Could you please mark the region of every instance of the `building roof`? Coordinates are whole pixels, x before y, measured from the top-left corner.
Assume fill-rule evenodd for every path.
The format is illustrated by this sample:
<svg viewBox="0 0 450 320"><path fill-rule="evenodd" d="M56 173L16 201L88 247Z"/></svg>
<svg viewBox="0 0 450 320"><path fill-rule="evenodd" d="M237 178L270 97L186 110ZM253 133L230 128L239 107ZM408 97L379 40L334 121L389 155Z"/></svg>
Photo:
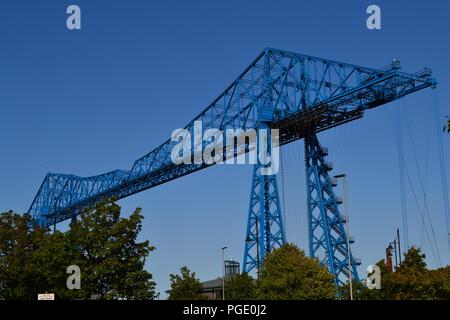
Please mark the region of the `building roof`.
<svg viewBox="0 0 450 320"><path fill-rule="evenodd" d="M222 279L222 277L218 277L218 278L211 280L206 281L201 283L202 285L203 290L206 291L216 289L222 289L223 284ZM170 288L169 290L164 291L169 294L171 292Z"/></svg>
<svg viewBox="0 0 450 320"><path fill-rule="evenodd" d="M219 278L203 282L202 283L203 289L206 289L221 288L223 284L222 280L223 281L221 277L219 277Z"/></svg>

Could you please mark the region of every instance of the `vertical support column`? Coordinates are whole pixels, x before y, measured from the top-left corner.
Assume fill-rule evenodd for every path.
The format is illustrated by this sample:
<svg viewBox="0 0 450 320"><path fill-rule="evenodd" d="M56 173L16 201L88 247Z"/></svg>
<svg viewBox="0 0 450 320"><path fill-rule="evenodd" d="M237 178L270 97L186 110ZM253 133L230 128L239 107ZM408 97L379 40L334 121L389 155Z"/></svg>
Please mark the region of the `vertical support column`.
<svg viewBox="0 0 450 320"><path fill-rule="evenodd" d="M253 176L252 180L245 245L244 251L243 272L249 272L256 269L259 276L260 267L265 256L275 248L280 247L286 243L282 211L279 194L276 175L260 175L260 164L255 164L253 170Z"/></svg>
<svg viewBox="0 0 450 320"><path fill-rule="evenodd" d="M244 252L243 267L243 272L246 273L256 269L259 277L260 268L265 256L275 248L280 247L286 243L285 231L276 175L266 175L262 174L264 165L259 162L262 158L258 157L258 163L254 165L251 186L247 228ZM273 117L274 107L272 92L270 59L270 50L266 49L264 60L264 76L262 94L258 102L258 129L268 129L266 121L271 121ZM270 142L271 140L269 129L268 142L268 153L271 148ZM258 151L261 151L261 147L258 140Z"/></svg>
<svg viewBox="0 0 450 320"><path fill-rule="evenodd" d="M320 145L315 133L305 139L305 153L308 223L309 253L311 257L317 257L321 263L327 266L329 270L335 277L335 284L341 285L345 283L349 277L347 236L344 225L345 221L345 217L339 213L338 205L342 203L342 198L336 196L333 189L336 184L334 180L329 176L328 172L332 170L332 164L326 161L325 158L328 154L328 150ZM355 267L359 264L350 252L350 263L352 270L352 278L356 281L360 281ZM349 243L353 243L353 239L349 239Z"/></svg>

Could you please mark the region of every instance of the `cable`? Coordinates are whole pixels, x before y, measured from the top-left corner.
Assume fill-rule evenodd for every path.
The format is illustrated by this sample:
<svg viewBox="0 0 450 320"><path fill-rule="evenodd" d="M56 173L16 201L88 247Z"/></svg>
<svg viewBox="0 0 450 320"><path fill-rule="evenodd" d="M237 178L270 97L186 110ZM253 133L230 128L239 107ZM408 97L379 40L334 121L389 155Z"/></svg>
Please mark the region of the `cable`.
<svg viewBox="0 0 450 320"><path fill-rule="evenodd" d="M430 143L431 121L432 111L430 107L429 111L427 123L428 125L427 131L426 146L426 152L425 171L424 192L424 211L425 209L425 205L427 188L428 178L428 171L429 165L430 151L429 153L430 147ZM423 235L424 231L422 226L421 239L421 248L423 244Z"/></svg>
<svg viewBox="0 0 450 320"><path fill-rule="evenodd" d="M412 137L412 131L410 125L408 116L403 107L403 100L401 100L402 103L401 108L404 114L407 125L408 130L414 157L417 170L419 178L420 185L422 190L422 192L424 199L424 207L423 211L425 211L427 215L431 230L433 237L434 243L439 261L439 264L442 265L440 259L439 249L438 248L434 229L427 200L426 193L418 161L417 156L416 150L413 138ZM413 185L410 180L411 187L414 193L415 193L413 186ZM411 180L410 176L409 179ZM422 227L423 229L423 224Z"/></svg>
<svg viewBox="0 0 450 320"><path fill-rule="evenodd" d="M444 205L447 236L449 250L450 252L450 227L449 223L450 217L449 201L448 197L447 178L446 171L444 154L443 150L442 133L440 129L439 110L438 97L435 90L433 90L432 95L433 103L433 107L435 115L435 120L437 128L436 128L438 151L440 165L441 177L441 181L443 196Z"/></svg>
<svg viewBox="0 0 450 320"><path fill-rule="evenodd" d="M400 179L400 189L402 216L402 224L404 236L403 235L404 243L404 250L408 250L409 246L408 224L406 203L405 180L404 173L405 175L405 165L403 147L402 140L402 136L401 117L398 117L398 127L393 128L397 129L398 161Z"/></svg>
<svg viewBox="0 0 450 320"><path fill-rule="evenodd" d="M423 226L425 228L428 240L430 243L430 248L434 257L436 263L437 261L441 267L443 265L442 264L439 252L437 245L436 239L433 228L432 227L431 221L430 220L430 224L432 231L434 243L436 250L436 254L433 249L433 248L428 231L426 227L426 225L424 221L425 218L423 213L420 209L420 206L417 195L415 192L412 181L411 177L407 168L406 166L406 174L408 178L408 181L412 191L418 210L421 215ZM437 255L437 260L436 258Z"/></svg>
<svg viewBox="0 0 450 320"><path fill-rule="evenodd" d="M436 255L434 251L434 250L427 227L426 228L425 218L418 201L417 196L413 187L412 181L408 169L407 171L407 167L404 162L403 164L407 174L408 180L410 184L416 204L417 207L419 212L422 223L422 227L424 228L426 235L430 245L430 249L432 252L433 257L437 263L437 261ZM400 149L398 138L395 133L395 127L393 119L389 109L387 109L387 113L385 113L389 123L391 131L393 137L398 150Z"/></svg>

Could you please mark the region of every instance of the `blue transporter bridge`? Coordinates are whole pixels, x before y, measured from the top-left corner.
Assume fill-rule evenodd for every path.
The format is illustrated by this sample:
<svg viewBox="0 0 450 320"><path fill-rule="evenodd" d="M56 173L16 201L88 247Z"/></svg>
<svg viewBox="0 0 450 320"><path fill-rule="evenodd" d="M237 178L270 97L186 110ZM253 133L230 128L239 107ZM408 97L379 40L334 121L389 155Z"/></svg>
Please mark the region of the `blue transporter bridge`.
<svg viewBox="0 0 450 320"><path fill-rule="evenodd" d="M284 145L303 138L305 145L309 254L320 259L335 277L336 284L346 283L351 271L354 279L358 280L357 261L349 251L347 237L344 226L345 220L339 210L340 198L335 195L331 174L332 166L325 160L329 151L318 142L317 133L321 132L363 117L365 111L381 106L427 87L434 87L436 83L428 68L412 74L402 72L399 62L395 61L385 68L376 69L267 47L254 59L230 85L184 128L194 134L194 122L201 121L203 131L210 129L254 129L266 128L279 130L279 144ZM43 227L54 225L64 220L74 218L87 208L94 206L105 198L121 199L142 191L209 167L213 164L195 162L175 164L171 160L171 152L176 142L169 139L144 156L135 161L130 170L116 170L96 176L88 177L50 173L46 176L28 212ZM253 173L244 248L243 272L258 271L265 256L274 249L284 244L286 240L276 176L260 174L260 164L255 164ZM248 142L244 141L237 149L249 151Z"/></svg>

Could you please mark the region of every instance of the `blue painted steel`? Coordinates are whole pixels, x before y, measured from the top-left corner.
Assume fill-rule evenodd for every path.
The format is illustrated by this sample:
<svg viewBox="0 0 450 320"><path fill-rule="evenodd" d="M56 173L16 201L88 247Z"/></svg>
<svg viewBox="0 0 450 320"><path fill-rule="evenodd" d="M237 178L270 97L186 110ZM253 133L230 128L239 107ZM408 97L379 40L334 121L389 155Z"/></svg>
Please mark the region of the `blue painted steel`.
<svg viewBox="0 0 450 320"><path fill-rule="evenodd" d="M267 48L205 109L192 120L185 128L193 134L195 121L202 121L204 131L208 129L240 129L257 128L263 123L271 128L279 128L281 145L300 139L307 138L313 134L362 117L365 110L382 105L424 88L436 85L428 68L414 74L401 73L399 64L395 63L384 69L375 69L271 48ZM176 165L171 161L171 151L176 142L168 140L135 162L129 171L116 170L105 174L89 177L50 173L45 178L28 212L41 226L49 226L78 215L86 208L94 205L106 197L120 199L205 168L211 165L203 163L195 163Z"/></svg>
<svg viewBox="0 0 450 320"><path fill-rule="evenodd" d="M260 174L262 167L261 163L254 166L247 224L247 231L245 241L243 267L243 272L250 272L256 268L259 277L260 268L266 254L270 253L273 249L281 246L286 243L286 239L283 221L276 175L264 175ZM274 94L271 83L272 81L270 53L264 55L263 92L257 108L257 127L263 129L267 129L269 124L272 119L275 105ZM269 133L268 142L268 150L271 150L271 140Z"/></svg>
<svg viewBox="0 0 450 320"><path fill-rule="evenodd" d="M317 257L323 264L327 266L331 273L335 275L335 282L340 285L345 283L344 278L349 278L347 236L344 228L345 218L339 211L338 205L342 203L342 199L334 194L333 186L337 184L328 174L332 169L332 164L324 159L328 154L328 150L320 145L315 133L305 139L305 161L307 193L308 228L309 244L309 252L311 257ZM350 257L352 272L352 278L358 282L359 278L356 267L359 264L350 252Z"/></svg>
<svg viewBox="0 0 450 320"><path fill-rule="evenodd" d="M259 175L260 165L254 165L249 207L247 230L246 234L245 243L243 265L243 272L250 272L255 269L259 275L261 264L265 256L275 248L280 247L286 243L286 238L281 207L276 175Z"/></svg>

